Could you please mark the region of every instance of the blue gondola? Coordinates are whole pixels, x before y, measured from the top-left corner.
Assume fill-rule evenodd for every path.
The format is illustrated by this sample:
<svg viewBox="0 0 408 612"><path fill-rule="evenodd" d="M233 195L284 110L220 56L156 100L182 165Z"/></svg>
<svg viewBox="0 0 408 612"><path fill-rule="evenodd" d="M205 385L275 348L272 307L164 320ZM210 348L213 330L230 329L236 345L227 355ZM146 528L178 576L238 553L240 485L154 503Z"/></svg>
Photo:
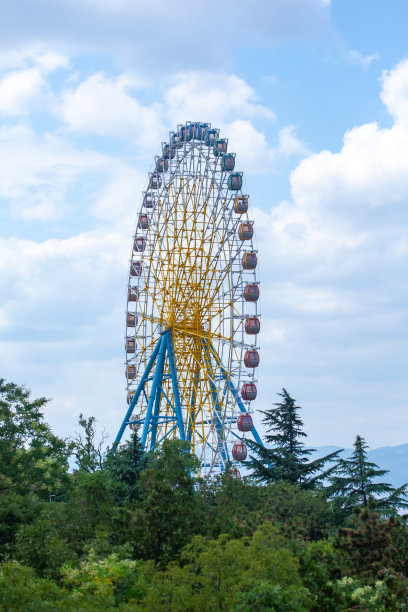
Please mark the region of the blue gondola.
<svg viewBox="0 0 408 612"><path fill-rule="evenodd" d="M165 143L162 148L163 156L163 158L169 159L173 159L175 157L176 153L175 149L171 147L170 146L168 143Z"/></svg>
<svg viewBox="0 0 408 612"><path fill-rule="evenodd" d="M179 131L178 135L181 142L188 141L186 142L191 141L192 137L192 127L193 126L190 125L186 126L182 126Z"/></svg>
<svg viewBox="0 0 408 612"><path fill-rule="evenodd" d="M219 130L215 129L208 129L205 134L205 144L208 146L212 146L218 138L219 134Z"/></svg>
<svg viewBox="0 0 408 612"><path fill-rule="evenodd" d="M242 172L235 172L237 173L232 173L228 178L228 186L230 190L240 190L242 187Z"/></svg>
<svg viewBox="0 0 408 612"><path fill-rule="evenodd" d="M221 163L221 167L223 171L233 171L235 166L235 156L232 154L226 154L222 156Z"/></svg>
<svg viewBox="0 0 408 612"><path fill-rule="evenodd" d="M206 135L206 133L209 127L209 123L199 123L201 124L196 124L196 131L195 129L196 134L195 138L199 139L200 140L204 140Z"/></svg>
<svg viewBox="0 0 408 612"><path fill-rule="evenodd" d="M170 141L171 147L178 148L184 147L183 146L183 142L181 142L177 133L176 133L172 135Z"/></svg>
<svg viewBox="0 0 408 612"><path fill-rule="evenodd" d="M224 155L227 151L227 141L224 139L217 139L214 144L213 147L213 151L215 156L217 156Z"/></svg>

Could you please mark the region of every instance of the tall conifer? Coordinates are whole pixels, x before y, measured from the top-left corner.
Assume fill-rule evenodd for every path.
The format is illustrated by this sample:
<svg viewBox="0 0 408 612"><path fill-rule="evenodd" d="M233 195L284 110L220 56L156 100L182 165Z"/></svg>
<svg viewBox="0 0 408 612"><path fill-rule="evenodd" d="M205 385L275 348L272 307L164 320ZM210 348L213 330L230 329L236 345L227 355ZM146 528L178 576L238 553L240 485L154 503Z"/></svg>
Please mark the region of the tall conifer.
<svg viewBox="0 0 408 612"><path fill-rule="evenodd" d="M252 471L252 475L256 480L265 482L274 481L284 481L302 486L304 488L313 488L322 482L333 470L335 466L324 469L327 463L335 461L340 451L336 451L316 460L310 461L309 458L315 449L307 448L302 439L308 436L303 430L303 422L298 413L300 407L295 405L295 401L284 388L279 394L283 401L275 403L271 409L263 412L265 416L263 420L268 432L264 438L268 446L263 446L254 442L248 442L251 449L255 452L257 456L250 456L249 467Z"/></svg>
<svg viewBox="0 0 408 612"><path fill-rule="evenodd" d="M375 498L377 510L382 510L388 513L399 508L408 508L407 490L408 484L395 489L391 484L379 481L381 477L388 474L389 470L380 469L378 465L367 460L367 450L368 446L363 438L357 434L354 444L354 451L349 459L340 459L331 478L332 496L336 504L343 512L348 513L356 506L367 507L370 498Z"/></svg>

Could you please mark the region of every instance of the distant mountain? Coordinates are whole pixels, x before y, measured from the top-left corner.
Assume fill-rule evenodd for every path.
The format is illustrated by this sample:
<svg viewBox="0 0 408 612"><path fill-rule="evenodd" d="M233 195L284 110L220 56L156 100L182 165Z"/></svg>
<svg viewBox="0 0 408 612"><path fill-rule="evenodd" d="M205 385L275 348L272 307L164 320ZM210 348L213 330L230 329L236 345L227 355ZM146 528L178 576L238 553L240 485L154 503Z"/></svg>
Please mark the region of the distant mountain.
<svg viewBox="0 0 408 612"><path fill-rule="evenodd" d="M389 474L385 475L382 480L391 484L396 488L408 482L408 443L396 446L388 446L371 449L367 451L368 460L377 464L379 468L389 470ZM322 446L316 448L316 452L313 454L313 458L319 458L342 448L338 446ZM352 453L352 449L345 449L341 456L345 458L349 457Z"/></svg>

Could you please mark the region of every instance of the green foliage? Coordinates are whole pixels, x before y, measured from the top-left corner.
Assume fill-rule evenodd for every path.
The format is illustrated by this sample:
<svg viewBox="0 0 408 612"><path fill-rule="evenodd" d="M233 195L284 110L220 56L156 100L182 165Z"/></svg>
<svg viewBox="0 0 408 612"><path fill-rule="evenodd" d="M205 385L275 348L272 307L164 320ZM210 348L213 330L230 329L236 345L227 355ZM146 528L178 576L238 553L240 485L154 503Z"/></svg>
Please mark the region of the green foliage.
<svg viewBox="0 0 408 612"><path fill-rule="evenodd" d="M67 484L68 457L71 451L70 447L65 442L54 435L43 419L41 408L49 401L42 397L31 401L29 391L13 383L6 383L4 379L0 379L0 494L12 493L26 495L30 492L44 499L48 499L50 495L59 495Z"/></svg>
<svg viewBox="0 0 408 612"><path fill-rule="evenodd" d="M300 440L308 436L303 430L303 422L298 414L300 407L295 405L295 401L284 388L280 394L284 401L273 404L276 407L262 413L266 416L263 421L269 433L265 437L267 444L272 444L272 448L265 447L255 442L248 442L251 449L255 452L256 456L252 456L248 464L254 478L261 482L283 481L293 484L297 484L304 488L312 489L321 483L333 471L334 466L324 470L325 464L337 458L340 451L336 451L322 458L311 461L307 460L314 449L310 449Z"/></svg>
<svg viewBox="0 0 408 612"><path fill-rule="evenodd" d="M400 523L392 517L385 521L373 510L373 502L369 502L366 508L355 508L353 516L350 522L350 527L340 529L335 540L336 547L344 552L344 558L345 574L350 575L356 575L367 581L373 581L381 577L385 569L389 571L398 572L404 571L406 560L401 556L401 552L396 545L401 539Z"/></svg>
<svg viewBox="0 0 408 612"><path fill-rule="evenodd" d="M61 532L53 525L49 510L46 511L28 525L22 525L18 531L16 540L13 549L13 557L22 564L34 568L39 575L49 578L58 578L60 574L60 567L69 559L74 557L74 555L65 539L61 537Z"/></svg>
<svg viewBox="0 0 408 612"><path fill-rule="evenodd" d="M225 474L216 480L202 483L199 492L201 499L201 507L204 513L204 523L202 533L210 537L217 537L223 532L238 538L246 535L250 535L266 521L270 521L277 526L279 532L289 538L303 538L313 540L321 538L330 530L332 515L331 507L327 502L324 492L304 489L284 482L273 483L266 486L259 486L249 481L229 478Z"/></svg>
<svg viewBox="0 0 408 612"><path fill-rule="evenodd" d="M34 495L30 493L26 495L7 492L3 492L0 496L0 559L4 559L10 552L20 525L27 524L35 518L41 510L42 506L42 502Z"/></svg>
<svg viewBox="0 0 408 612"><path fill-rule="evenodd" d="M234 479L229 472L206 482L195 476L200 464L185 441L167 441L153 453L145 454L136 433L113 454L104 455L103 438L96 442L95 419L80 417L81 432L72 446L54 436L40 413L46 399L30 400L28 391L0 380L0 556L0 611L127 611L155 610L256 612L265 610L330 612L338 610L384 611L406 609L408 594L408 529L404 520L396 515L396 508L406 505L405 487L395 490L386 483L377 481L387 472L367 461L364 439L358 437L352 458L340 462L330 488L320 486L321 479L331 472L323 467L336 453L312 463L302 440L305 436L295 401L283 390L283 401L265 415L271 430L267 440L274 448L262 450L253 463L264 486L250 478ZM67 474L67 457L74 448L78 469L72 474ZM327 500L328 489L333 497Z"/></svg>
<svg viewBox="0 0 408 612"><path fill-rule="evenodd" d="M114 453L108 453L104 463L104 469L109 475L108 485L115 501L119 506L134 501L140 497L140 474L146 466L147 460L144 449L136 432L132 432L130 439L116 449Z"/></svg>
<svg viewBox="0 0 408 612"><path fill-rule="evenodd" d="M176 557L182 547L186 545L194 534L201 514L195 487L194 473L199 467L199 461L190 451L189 443L176 440L169 441L165 440L161 447L156 451L149 466L142 472L140 484L141 490L141 499L134 508L133 523L134 527L131 532L135 558L151 559L164 565Z"/></svg>
<svg viewBox="0 0 408 612"><path fill-rule="evenodd" d="M123 602L137 602L144 598L147 588L147 584L144 577L142 562L125 559L119 559L117 555L113 554L104 559L99 559L92 555L81 563L79 569L66 564L62 569L62 583L65 587L79 595L85 601L91 602L95 609L104 610L108 607L116 607Z"/></svg>
<svg viewBox="0 0 408 612"><path fill-rule="evenodd" d="M213 612L217 610L235 611L248 610L281 610L300 611L309 609L308 592L302 585L296 560L285 547L282 539L271 525L265 524L262 529L255 532L252 538L244 538L231 540L225 535L207 542L197 535L183 553L180 566L172 563L164 573L152 569L150 576L151 587L143 604L140 609L160 611Z"/></svg>
<svg viewBox="0 0 408 612"><path fill-rule="evenodd" d="M61 534L68 542L73 551L78 555L86 553L93 544L93 540L102 538L106 539L109 532L113 514L115 513L115 508L108 484L108 475L102 471L91 473L85 471L74 474L68 504L54 504L56 512L55 520Z"/></svg>
<svg viewBox="0 0 408 612"><path fill-rule="evenodd" d="M379 580L371 585L363 585L357 579L349 577L345 577L332 583L333 595L332 602L336 604L336 608L329 608L326 610L359 610L362 612L386 612L407 610L408 583L403 577L391 574L384 580Z"/></svg>
<svg viewBox="0 0 408 612"><path fill-rule="evenodd" d="M78 610L75 603L68 592L59 588L53 581L37 578L33 569L28 567L24 567L15 562L9 562L0 566L0 612L33 612L72 611Z"/></svg>
<svg viewBox="0 0 408 612"><path fill-rule="evenodd" d="M334 508L344 516L349 515L355 506L367 507L370 497L376 497L377 508L387 514L395 512L398 508L408 508L407 490L408 484L402 486L397 489L393 488L389 483L378 482L378 479L387 474L388 470L379 469L377 465L367 460L367 445L361 436L356 436L353 454L349 459L340 459L331 478L330 494L333 498Z"/></svg>

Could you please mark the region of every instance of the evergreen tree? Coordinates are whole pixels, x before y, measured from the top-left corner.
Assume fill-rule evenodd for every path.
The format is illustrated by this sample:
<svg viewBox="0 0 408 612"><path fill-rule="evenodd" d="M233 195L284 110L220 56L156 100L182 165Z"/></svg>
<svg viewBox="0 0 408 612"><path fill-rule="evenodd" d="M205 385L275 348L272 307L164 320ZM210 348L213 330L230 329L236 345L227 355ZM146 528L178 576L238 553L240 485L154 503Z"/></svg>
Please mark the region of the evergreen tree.
<svg viewBox="0 0 408 612"><path fill-rule="evenodd" d="M336 507L344 514L349 514L355 506L367 507L370 497L376 498L376 507L380 512L389 513L395 511L399 508L408 508L407 489L408 483L396 489L389 483L379 482L378 479L387 474L390 470L379 469L378 465L367 460L367 445L362 437L357 435L354 444L354 451L349 459L340 459L331 478L331 493Z"/></svg>
<svg viewBox="0 0 408 612"><path fill-rule="evenodd" d="M295 405L295 401L284 388L278 395L282 396L282 401L277 403L269 410L262 412L265 416L263 422L266 426L268 433L265 437L267 444L273 445L272 448L265 447L255 442L247 441L250 447L258 456L252 456L248 464L254 478L261 482L283 481L299 485L303 488L313 488L322 482L334 470L335 466L324 469L326 464L336 459L340 451L336 451L314 461L310 461L309 457L314 450L306 447L302 441L307 435L303 430L303 422L298 414L300 407Z"/></svg>
<svg viewBox="0 0 408 612"><path fill-rule="evenodd" d="M110 490L117 504L122 505L127 502L131 502L139 497L140 489L140 474L146 466L147 459L145 451L136 431L131 433L130 439L116 449L115 453L108 453L107 457L104 463L104 468L107 472L109 476L108 482Z"/></svg>

